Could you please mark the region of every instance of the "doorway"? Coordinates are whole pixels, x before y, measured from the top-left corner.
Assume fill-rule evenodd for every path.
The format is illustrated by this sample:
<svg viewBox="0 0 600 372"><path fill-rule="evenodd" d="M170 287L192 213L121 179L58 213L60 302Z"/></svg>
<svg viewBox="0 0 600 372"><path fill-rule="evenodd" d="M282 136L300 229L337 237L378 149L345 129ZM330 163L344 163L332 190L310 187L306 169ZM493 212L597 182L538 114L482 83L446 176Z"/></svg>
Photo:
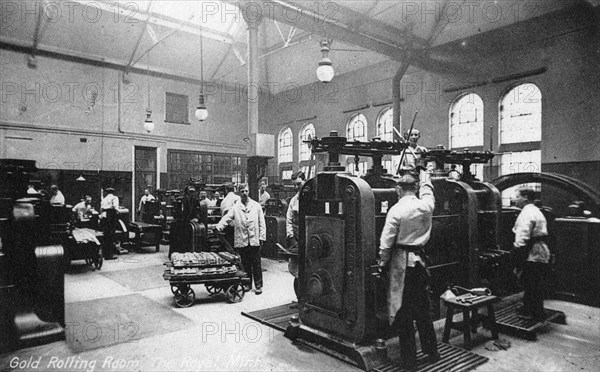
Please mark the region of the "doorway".
<svg viewBox="0 0 600 372"><path fill-rule="evenodd" d="M134 188L134 194L135 198L133 204L132 220L142 221L138 211L139 202L143 194L145 189L149 189L150 193L154 195L157 187L157 148L135 146L135 172L134 177L135 181Z"/></svg>

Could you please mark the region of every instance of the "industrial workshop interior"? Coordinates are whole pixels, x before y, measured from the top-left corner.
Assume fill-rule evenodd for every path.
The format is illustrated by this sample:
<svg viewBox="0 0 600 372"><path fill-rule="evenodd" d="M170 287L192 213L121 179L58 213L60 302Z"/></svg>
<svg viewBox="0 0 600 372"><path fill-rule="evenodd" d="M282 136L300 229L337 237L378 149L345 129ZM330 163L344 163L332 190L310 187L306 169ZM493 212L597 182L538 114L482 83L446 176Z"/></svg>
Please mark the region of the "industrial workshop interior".
<svg viewBox="0 0 600 372"><path fill-rule="evenodd" d="M600 365L600 0L438 0L226 1L0 0L0 371L552 371L599 371Z"/></svg>

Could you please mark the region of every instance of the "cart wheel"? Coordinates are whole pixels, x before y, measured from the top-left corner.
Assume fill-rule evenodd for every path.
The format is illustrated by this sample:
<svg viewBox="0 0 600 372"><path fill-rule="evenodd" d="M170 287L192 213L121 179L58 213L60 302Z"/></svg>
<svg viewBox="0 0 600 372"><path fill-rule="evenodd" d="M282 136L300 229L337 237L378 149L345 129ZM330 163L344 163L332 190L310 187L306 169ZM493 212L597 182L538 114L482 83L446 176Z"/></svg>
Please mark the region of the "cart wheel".
<svg viewBox="0 0 600 372"><path fill-rule="evenodd" d="M185 285L186 286L179 286L175 293L175 303L180 307L189 307L193 305L195 298L195 294L193 290L189 286Z"/></svg>
<svg viewBox="0 0 600 372"><path fill-rule="evenodd" d="M214 295L220 293L223 289L222 287L214 285L205 284L206 290L210 293L208 294Z"/></svg>
<svg viewBox="0 0 600 372"><path fill-rule="evenodd" d="M238 283L239 284L234 284L229 287L226 292L227 297L230 302L233 303L241 302L244 297L245 293L243 286Z"/></svg>

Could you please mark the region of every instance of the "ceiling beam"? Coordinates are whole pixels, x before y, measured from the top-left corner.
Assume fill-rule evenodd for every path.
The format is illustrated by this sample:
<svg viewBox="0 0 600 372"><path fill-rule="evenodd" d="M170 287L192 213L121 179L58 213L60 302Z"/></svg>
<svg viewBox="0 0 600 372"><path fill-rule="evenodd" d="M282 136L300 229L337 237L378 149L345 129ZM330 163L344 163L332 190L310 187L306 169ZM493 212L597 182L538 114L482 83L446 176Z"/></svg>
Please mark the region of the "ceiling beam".
<svg viewBox="0 0 600 372"><path fill-rule="evenodd" d="M383 27L380 22L372 19L362 20L358 28L351 24L346 24L336 18L330 17L321 10L314 11L309 8L300 6L290 1L278 0L247 0L229 1L225 2L234 4L240 8L242 12L246 12L251 19L263 17L279 22L285 23L296 28L325 37L345 42L383 55L397 62L405 62L411 59L411 63L419 68L440 73L455 73L464 71L464 66L445 61L435 61L422 53L428 42L415 36L409 37L406 33L387 25ZM352 16L356 19L365 18L362 14L341 7L340 16L348 21ZM390 40L392 28L395 33L395 40Z"/></svg>
<svg viewBox="0 0 600 372"><path fill-rule="evenodd" d="M140 10L136 10L128 13L123 13L127 18L145 22L170 29L175 29L195 35L201 35L207 38L229 44L233 44L233 38L227 34L216 30L212 30L190 22L173 18L168 16ZM115 13L115 1L107 2L103 0L97 0L93 2L94 7L108 13ZM89 6L90 0L71 0L85 6ZM120 6L127 11L127 3Z"/></svg>
<svg viewBox="0 0 600 372"><path fill-rule="evenodd" d="M143 36L147 29L149 25L148 26L149 17L147 17L144 23L144 27L141 31L139 35L135 46L132 52L127 66L131 68L133 60L141 42ZM149 13L152 3L150 0L147 6L146 12Z"/></svg>
<svg viewBox="0 0 600 372"><path fill-rule="evenodd" d="M342 41L368 49L387 56L396 61L403 61L407 56L407 51L402 49L397 43L390 43L387 36L358 31L360 32L353 31L352 25L348 25L331 18L321 12L315 12L307 8L300 7L295 4L283 1L245 0L240 1L225 1L237 5L243 11L248 13L250 18L266 17L272 20L290 25L308 32Z"/></svg>
<svg viewBox="0 0 600 372"><path fill-rule="evenodd" d="M288 42L279 42L263 50L261 57L271 54L277 51L283 50L291 46L299 44L312 39L312 34L302 30L302 32L294 34L295 40L294 38L293 42L291 38Z"/></svg>
<svg viewBox="0 0 600 372"><path fill-rule="evenodd" d="M47 46L39 46L36 51L37 56L45 57L77 63L118 70L143 75L150 74L151 76L200 85L201 81L197 77L181 73L173 70L160 68L150 68L148 71L147 66L128 66L125 61L118 60L90 54L80 53L55 47ZM21 40L0 36L0 50L8 50L20 53L31 54L34 49L28 45L23 45Z"/></svg>
<svg viewBox="0 0 600 372"><path fill-rule="evenodd" d="M426 39L419 37L408 31L400 29L382 21L369 17L368 14L376 4L375 4L365 13L360 13L346 7L335 2L327 2L323 7L325 16L336 21L348 26L353 32L366 34L374 36L391 44L404 48L408 47L421 48L426 45ZM293 6L299 7L304 11L310 11L312 6L318 6L313 4L309 7L290 1L284 1Z"/></svg>

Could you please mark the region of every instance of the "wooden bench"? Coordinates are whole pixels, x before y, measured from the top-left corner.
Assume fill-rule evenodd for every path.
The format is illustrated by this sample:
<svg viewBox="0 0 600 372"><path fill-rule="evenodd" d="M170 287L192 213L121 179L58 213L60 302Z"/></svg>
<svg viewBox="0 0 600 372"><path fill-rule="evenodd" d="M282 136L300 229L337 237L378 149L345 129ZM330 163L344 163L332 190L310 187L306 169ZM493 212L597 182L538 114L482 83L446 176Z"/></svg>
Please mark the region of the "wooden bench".
<svg viewBox="0 0 600 372"><path fill-rule="evenodd" d="M476 333L479 320L487 320L493 339L498 339L498 329L496 323L495 314L493 304L501 299L493 295L476 296L469 294L465 294L445 300L447 311L443 338L443 342L448 343L451 329L453 328L463 332L464 340L464 347L469 350L471 349L471 332ZM453 317L456 309L461 311L463 315L463 322L453 322ZM487 315L479 314L479 309L483 307L487 307Z"/></svg>

